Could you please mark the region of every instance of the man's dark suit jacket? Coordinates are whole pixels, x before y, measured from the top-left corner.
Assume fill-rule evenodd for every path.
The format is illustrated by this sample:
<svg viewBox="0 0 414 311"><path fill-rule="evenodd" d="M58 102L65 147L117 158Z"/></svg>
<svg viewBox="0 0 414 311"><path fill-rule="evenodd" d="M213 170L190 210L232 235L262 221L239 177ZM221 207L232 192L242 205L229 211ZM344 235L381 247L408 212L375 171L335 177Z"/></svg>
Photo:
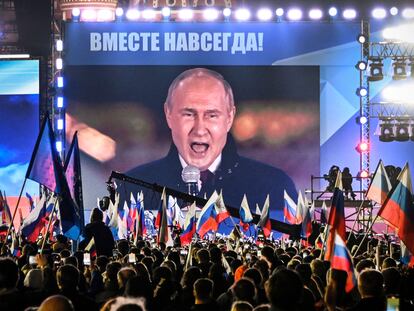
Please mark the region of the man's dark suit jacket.
<svg viewBox="0 0 414 311"><path fill-rule="evenodd" d="M270 216L275 219L283 220L284 190L296 201L297 193L294 183L286 173L279 169L257 161L240 156L237 152L233 138L228 134L227 144L222 152L222 159L211 183L202 186L199 196L209 198L213 192L222 190L225 204L239 209L244 194L246 194L251 212L255 213L256 203L262 208L268 193L270 196ZM183 192L187 192L187 186L181 179L182 168L176 147L173 143L166 157L137 167L125 173L128 176L143 180L150 183L154 183ZM142 189L144 192L144 201L145 209L153 209L157 210L160 202L160 194L152 192L147 189ZM131 190L135 195L140 188L128 183L117 188L122 198L125 198L129 202Z"/></svg>

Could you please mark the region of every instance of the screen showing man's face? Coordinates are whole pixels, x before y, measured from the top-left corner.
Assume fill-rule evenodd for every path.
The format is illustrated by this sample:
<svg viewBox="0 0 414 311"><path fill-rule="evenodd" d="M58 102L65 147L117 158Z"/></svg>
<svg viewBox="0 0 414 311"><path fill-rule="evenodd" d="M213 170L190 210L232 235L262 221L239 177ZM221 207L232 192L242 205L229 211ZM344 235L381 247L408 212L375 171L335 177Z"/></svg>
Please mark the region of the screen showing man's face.
<svg viewBox="0 0 414 311"><path fill-rule="evenodd" d="M221 153L226 143L227 134L232 125L234 117L234 107L230 107L224 88L221 82L214 78L207 76L189 77L179 83L177 87L173 92L170 102L166 104L165 111L168 125L171 130L173 141L177 148L179 153L187 164L195 166L202 170L206 170Z"/></svg>

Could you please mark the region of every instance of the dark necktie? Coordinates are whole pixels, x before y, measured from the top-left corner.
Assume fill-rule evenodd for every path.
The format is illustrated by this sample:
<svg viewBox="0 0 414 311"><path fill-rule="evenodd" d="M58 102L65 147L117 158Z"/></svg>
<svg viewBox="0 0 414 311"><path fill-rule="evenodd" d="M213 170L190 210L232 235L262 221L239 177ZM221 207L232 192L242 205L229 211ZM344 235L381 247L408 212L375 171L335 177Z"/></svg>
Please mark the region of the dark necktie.
<svg viewBox="0 0 414 311"><path fill-rule="evenodd" d="M202 187L204 187L208 184L212 182L214 178L214 174L210 171L209 170L205 170L200 172L200 179L202 183Z"/></svg>

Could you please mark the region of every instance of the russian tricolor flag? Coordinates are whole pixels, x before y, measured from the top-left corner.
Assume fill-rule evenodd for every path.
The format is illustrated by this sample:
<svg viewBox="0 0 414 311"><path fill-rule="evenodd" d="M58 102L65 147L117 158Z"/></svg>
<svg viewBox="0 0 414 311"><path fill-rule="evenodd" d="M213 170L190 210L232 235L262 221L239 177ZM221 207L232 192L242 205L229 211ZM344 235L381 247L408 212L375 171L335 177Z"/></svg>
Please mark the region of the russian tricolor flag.
<svg viewBox="0 0 414 311"><path fill-rule="evenodd" d="M28 241L32 242L36 242L37 239L41 231L47 222L45 216L45 210L46 196L43 194L39 201L34 208L24 220L21 229L22 234L26 237Z"/></svg>
<svg viewBox="0 0 414 311"><path fill-rule="evenodd" d="M388 176L384 166L382 160L380 160L376 169L370 185L368 189L366 194L366 198L374 201L382 205L385 201L391 188L391 183Z"/></svg>
<svg viewBox="0 0 414 311"><path fill-rule="evenodd" d="M284 192L284 204L285 202L284 211L284 216L288 223L289 222L291 224L295 224L297 223L296 214L297 210L297 206L296 204L291 198L286 191L285 189Z"/></svg>
<svg viewBox="0 0 414 311"><path fill-rule="evenodd" d="M262 214L258 224L262 229L265 236L265 237L269 237L269 236L271 232L271 224L270 220L269 207L270 203L269 200L269 195L267 195L262 211Z"/></svg>
<svg viewBox="0 0 414 311"><path fill-rule="evenodd" d="M225 220L230 217L230 215L225 205L222 193L221 191L215 203L216 215L216 220L218 224L222 223Z"/></svg>
<svg viewBox="0 0 414 311"><path fill-rule="evenodd" d="M350 254L343 239L335 232L334 244L332 256L330 260L331 262L331 268L334 269L346 271L348 275L345 289L348 294L357 284L351 255Z"/></svg>
<svg viewBox="0 0 414 311"><path fill-rule="evenodd" d="M213 192L213 193L208 201L201 211L198 219L196 228L197 232L200 236L200 238L204 238L205 234L209 231L217 231L218 226L216 209L215 207L218 196L217 192Z"/></svg>
<svg viewBox="0 0 414 311"><path fill-rule="evenodd" d="M407 163L397 178L398 182L392 190L377 214L397 229L398 235L410 252L414 254L414 206L412 196L412 186L408 163Z"/></svg>
<svg viewBox="0 0 414 311"><path fill-rule="evenodd" d="M239 211L240 219L240 224L243 229L243 231L247 231L248 230L250 226L249 223L250 223L254 220L253 219L248 203L246 195L244 194Z"/></svg>
<svg viewBox="0 0 414 311"><path fill-rule="evenodd" d="M145 223L145 213L143 197L143 193L141 190L141 193L137 195L137 210L136 229L136 236L143 236L146 234L147 230Z"/></svg>
<svg viewBox="0 0 414 311"><path fill-rule="evenodd" d="M195 214L196 206L194 202L189 208L189 209L186 215L183 231L180 236L181 243L182 245L186 245L190 244L194 234L195 234L196 230L196 223Z"/></svg>

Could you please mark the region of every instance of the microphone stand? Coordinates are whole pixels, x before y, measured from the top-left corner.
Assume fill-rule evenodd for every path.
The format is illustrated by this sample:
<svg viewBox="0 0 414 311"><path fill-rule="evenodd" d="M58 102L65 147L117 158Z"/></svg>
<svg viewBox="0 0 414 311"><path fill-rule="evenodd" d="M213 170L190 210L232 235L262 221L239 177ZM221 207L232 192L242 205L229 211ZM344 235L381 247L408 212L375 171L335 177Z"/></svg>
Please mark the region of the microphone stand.
<svg viewBox="0 0 414 311"><path fill-rule="evenodd" d="M134 184L151 190L160 193L165 189L166 194L190 203L195 202L197 206L204 206L208 200L197 196L192 195L156 184L157 183L150 183L140 179L134 178L118 172L112 171L107 183L112 183L112 179L115 179ZM271 224L271 228L276 231L296 236L300 234L301 229L301 225L292 224L288 224L275 219L270 219ZM239 208L232 207L226 204L226 207L229 213L233 217L240 218L239 212ZM254 223L257 224L260 219L260 215L254 214L252 213Z"/></svg>

